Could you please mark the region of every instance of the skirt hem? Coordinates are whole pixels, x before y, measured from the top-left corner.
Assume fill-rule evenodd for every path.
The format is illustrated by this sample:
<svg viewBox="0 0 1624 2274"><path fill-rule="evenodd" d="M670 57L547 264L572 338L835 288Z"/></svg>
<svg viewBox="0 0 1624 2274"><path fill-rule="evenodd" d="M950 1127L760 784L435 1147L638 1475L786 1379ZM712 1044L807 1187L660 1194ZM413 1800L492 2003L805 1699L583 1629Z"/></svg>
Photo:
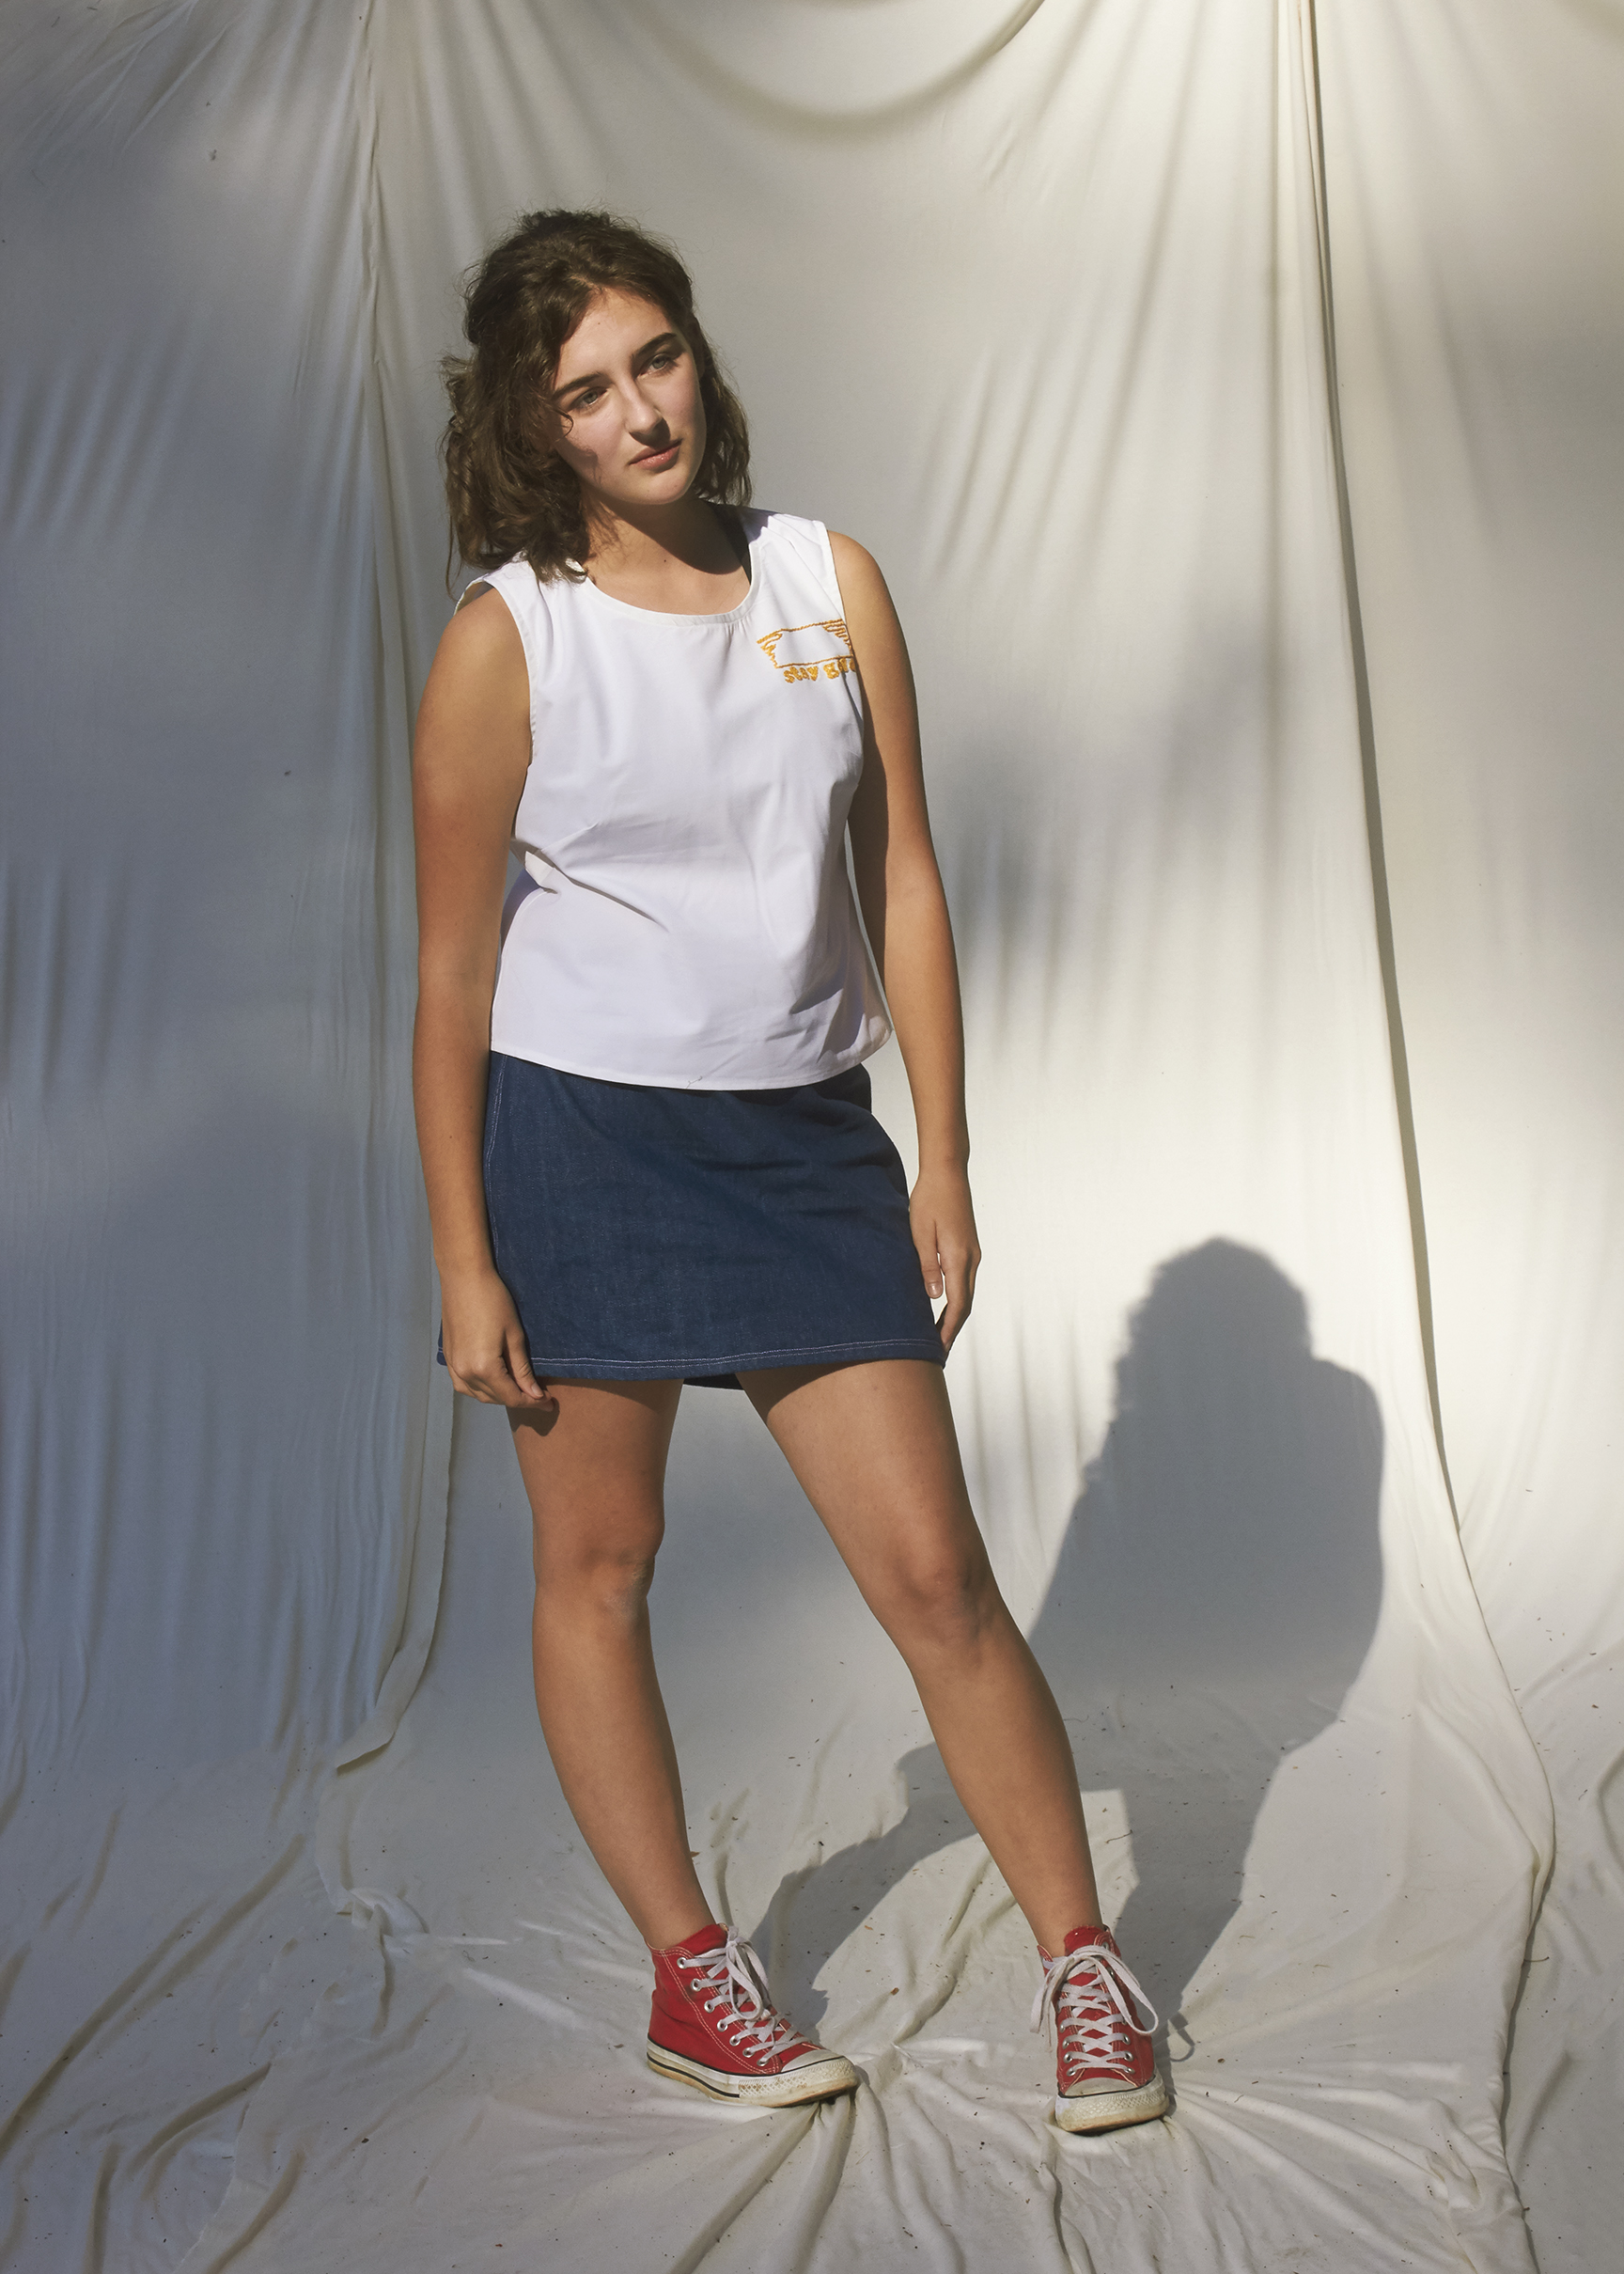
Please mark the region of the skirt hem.
<svg viewBox="0 0 1624 2274"><path fill-rule="evenodd" d="M913 1358L944 1365L946 1355L939 1342L891 1340L868 1342L846 1343L674 1360L571 1360L554 1363L532 1356L532 1370L539 1377L556 1380L624 1379L629 1380L678 1378L685 1380L717 1378L743 1372L794 1366L865 1362L869 1360Z"/></svg>
<svg viewBox="0 0 1624 2274"><path fill-rule="evenodd" d="M944 1367L946 1355L938 1340L896 1339L663 1359L550 1358L531 1353L532 1371L542 1382L607 1380L629 1381L677 1379L697 1386L734 1386L738 1372L785 1367L859 1363L891 1359L915 1359ZM439 1363L445 1364L443 1349L436 1353Z"/></svg>

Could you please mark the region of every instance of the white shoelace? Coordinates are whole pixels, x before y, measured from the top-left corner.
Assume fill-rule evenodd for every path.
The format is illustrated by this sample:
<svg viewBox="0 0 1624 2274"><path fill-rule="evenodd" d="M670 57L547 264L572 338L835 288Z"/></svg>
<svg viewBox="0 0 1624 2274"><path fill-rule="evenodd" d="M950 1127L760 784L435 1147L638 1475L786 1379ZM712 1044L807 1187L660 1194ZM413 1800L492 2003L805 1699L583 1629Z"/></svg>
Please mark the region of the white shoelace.
<svg viewBox="0 0 1624 2274"><path fill-rule="evenodd" d="M1119 2035L1123 2025L1139 2037L1152 2036L1160 2018L1133 1975L1115 1950L1100 1944L1087 1945L1049 1964L1032 2010L1031 2028L1047 2035L1051 2015L1068 2071L1103 2070L1128 2077L1132 2072L1131 2052ZM1134 2002L1150 2015L1149 2028L1142 2027L1134 2017Z"/></svg>
<svg viewBox="0 0 1624 2274"><path fill-rule="evenodd" d="M800 2041L793 2028L772 2007L766 1981L753 1949L729 1927L724 1947L677 1961L681 1969L697 1971L701 1983L717 1993L704 2001L705 2012L714 2012L719 2005L727 2009L716 2025L724 2033L737 2031L727 2041L764 2065L782 2045Z"/></svg>

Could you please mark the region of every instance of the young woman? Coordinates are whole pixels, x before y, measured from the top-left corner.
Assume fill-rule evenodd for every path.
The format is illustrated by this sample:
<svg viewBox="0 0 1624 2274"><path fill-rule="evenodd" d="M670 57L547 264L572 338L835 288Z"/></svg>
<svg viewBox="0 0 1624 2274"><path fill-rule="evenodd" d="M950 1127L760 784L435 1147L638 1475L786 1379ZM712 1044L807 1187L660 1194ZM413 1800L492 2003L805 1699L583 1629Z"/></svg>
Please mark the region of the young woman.
<svg viewBox="0 0 1624 2274"><path fill-rule="evenodd" d="M1166 2107L1138 1987L1101 1923L1072 1759L1055 1702L998 1592L966 1494L942 1367L971 1309L978 1254L967 1174L960 1012L950 928L929 829L909 661L885 584L863 547L810 520L749 508L746 422L695 318L690 278L668 247L600 213L532 214L483 261L467 292L468 357L448 364L447 481L456 547L478 572L441 642L419 715L414 763L421 949L414 1066L418 1125L443 1297L443 1357L459 1392L507 1407L534 1519L536 1697L548 1747L584 1839L653 1953L652 2066L726 2099L773 2107L851 2091L858 2073L777 2014L755 1953L710 1913L691 1861L679 1775L652 1659L646 1599L662 1534L664 1466L683 1381L741 1387L764 1420L914 1678L953 1783L1037 1937L1060 2055L1056 2121L1076 2131L1147 2120ZM870 1109L866 1060L895 1025L914 1098L921 1170L913 1191ZM871 965L847 881L848 832ZM503 909L509 847L525 872Z"/></svg>

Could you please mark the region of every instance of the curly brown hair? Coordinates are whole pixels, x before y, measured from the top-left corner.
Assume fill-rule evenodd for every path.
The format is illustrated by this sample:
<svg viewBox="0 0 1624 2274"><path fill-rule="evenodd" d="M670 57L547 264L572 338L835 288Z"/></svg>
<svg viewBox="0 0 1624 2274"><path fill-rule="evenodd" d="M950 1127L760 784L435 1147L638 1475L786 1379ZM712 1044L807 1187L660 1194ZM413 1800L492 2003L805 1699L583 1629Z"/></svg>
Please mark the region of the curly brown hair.
<svg viewBox="0 0 1624 2274"><path fill-rule="evenodd" d="M700 495L726 507L742 507L751 497L746 416L696 319L690 275L673 247L625 221L602 212L559 210L528 213L463 279L468 355L445 357L441 369L452 407L442 447L454 552L471 568L492 569L523 554L542 581L579 575L589 544L583 497L576 477L550 447L540 411L564 347L598 292L614 288L653 302L689 343L695 358L708 430L707 448L694 485Z"/></svg>

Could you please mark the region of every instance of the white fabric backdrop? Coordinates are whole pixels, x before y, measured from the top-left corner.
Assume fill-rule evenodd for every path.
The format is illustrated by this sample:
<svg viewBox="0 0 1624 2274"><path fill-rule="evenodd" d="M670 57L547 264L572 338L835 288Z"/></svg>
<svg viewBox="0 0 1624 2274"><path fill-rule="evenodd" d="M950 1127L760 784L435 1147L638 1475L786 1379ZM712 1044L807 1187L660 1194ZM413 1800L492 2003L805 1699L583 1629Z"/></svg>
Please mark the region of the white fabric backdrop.
<svg viewBox="0 0 1624 2274"><path fill-rule="evenodd" d="M1515 2001L1510 2134L1545 2274L1603 2263L1617 2103L1615 1698L1624 1556L1607 1515L1617 1358L1618 792L1602 740L1616 686L1617 206L1607 197L1621 68L1615 19L1555 8L1324 11L1319 32L1289 0L616 4L114 7L73 18L28 2L7 32L8 674L7 1405L8 2265L447 2267L503 2244L556 2266L828 2266L846 2258L1125 2268L1527 2267L1531 2250L1502 2141L1501 2071ZM456 335L455 273L518 208L606 200L676 235L754 414L760 498L851 529L886 565L914 643L967 992L986 1292L950 1375L983 1523L1072 1723L1113 1913L1164 2012L1179 2109L1166 2126L1091 2144L1044 2132L1024 1933L952 1798L904 1681L741 1400L690 1392L679 1426L656 1626L703 1864L798 2017L852 2048L871 2082L853 2107L741 2121L641 2072L643 1961L570 1829L535 1730L525 1663L526 1527L503 1426L431 1380L430 1288L403 1084L411 958L403 776L409 708L445 614L434 361ZM905 1143L906 1094L889 1057L875 1067L883 1111Z"/></svg>
<svg viewBox="0 0 1624 2274"><path fill-rule="evenodd" d="M1374 7L1325 11L1323 71L1344 406L1414 1121L1422 1171L1445 1442L1474 1582L1556 1799L1556 1867L1530 1953L1512 2058L1511 2148L1546 2268L1613 2265L1624 2219L1624 2179L1616 2151L1624 2077L1618 1987L1624 1951L1624 1541L1618 1476L1624 1285L1618 1267L1624 1193L1624 780L1618 766L1624 602L1624 458L1617 375L1624 362L1624 19L1616 8Z"/></svg>

